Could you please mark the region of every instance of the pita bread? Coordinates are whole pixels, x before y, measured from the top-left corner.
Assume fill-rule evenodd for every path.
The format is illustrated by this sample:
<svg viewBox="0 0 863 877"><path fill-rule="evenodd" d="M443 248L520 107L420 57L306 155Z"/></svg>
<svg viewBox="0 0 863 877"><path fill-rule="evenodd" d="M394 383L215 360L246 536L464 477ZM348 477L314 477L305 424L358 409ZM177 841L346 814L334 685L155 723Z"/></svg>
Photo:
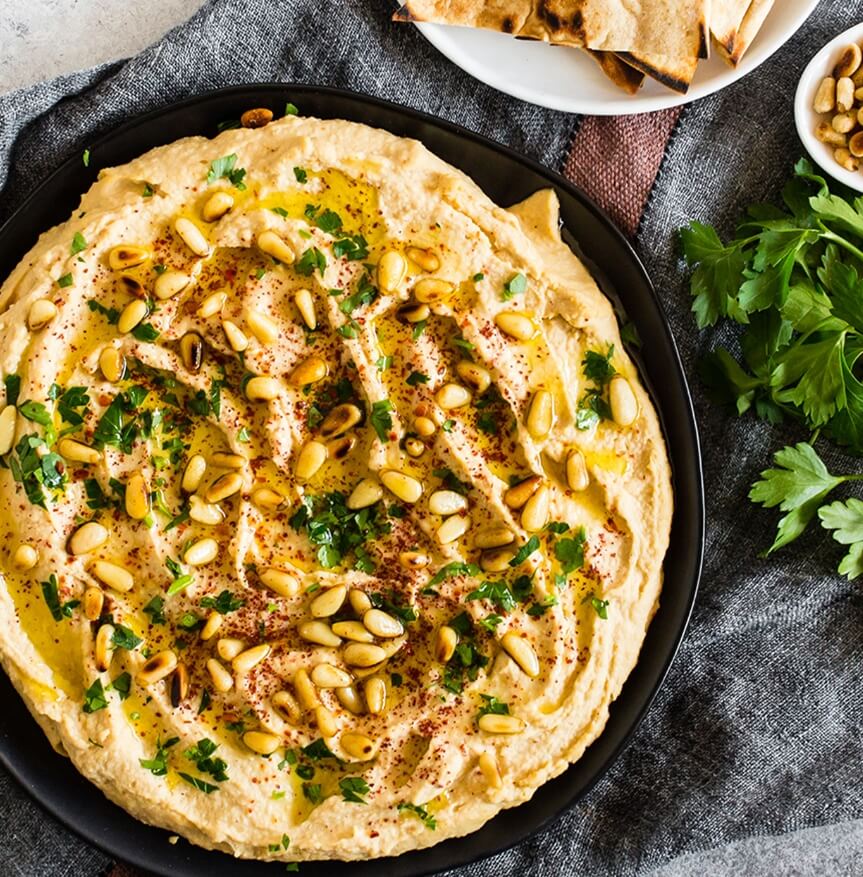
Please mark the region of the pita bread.
<svg viewBox="0 0 863 877"><path fill-rule="evenodd" d="M719 45L719 52L732 67L737 65L758 34L774 4L774 0L752 0L737 31L729 42Z"/></svg>
<svg viewBox="0 0 863 877"><path fill-rule="evenodd" d="M644 75L641 71L637 70L612 53L587 50L597 63L605 75L616 85L630 95L636 94L644 81Z"/></svg>
<svg viewBox="0 0 863 877"><path fill-rule="evenodd" d="M699 59L697 53L687 58L674 58L664 55L658 55L631 53L616 53L621 60L673 90L683 94L687 92L696 72Z"/></svg>
<svg viewBox="0 0 863 877"><path fill-rule="evenodd" d="M719 49L727 55L733 50L734 41L752 0L713 0L709 18L711 34Z"/></svg>

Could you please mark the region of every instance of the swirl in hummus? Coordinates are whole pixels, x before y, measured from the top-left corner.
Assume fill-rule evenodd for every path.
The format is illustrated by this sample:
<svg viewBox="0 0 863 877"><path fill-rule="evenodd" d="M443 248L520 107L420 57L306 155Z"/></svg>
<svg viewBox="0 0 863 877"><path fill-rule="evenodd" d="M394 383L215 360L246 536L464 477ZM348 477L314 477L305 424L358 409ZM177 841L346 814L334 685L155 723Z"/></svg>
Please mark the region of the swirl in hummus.
<svg viewBox="0 0 863 877"><path fill-rule="evenodd" d="M493 204L472 181L416 143L359 124L294 117L157 148L122 167L104 169L69 221L44 234L2 286L0 328L5 399L0 408L2 584L0 588L0 655L5 669L55 747L107 795L140 819L238 856L289 861L393 855L474 831L502 809L518 805L579 757L599 733L636 658L659 597L672 508L669 467L657 416L622 345L612 307L560 236L556 196L543 190L506 211Z"/></svg>

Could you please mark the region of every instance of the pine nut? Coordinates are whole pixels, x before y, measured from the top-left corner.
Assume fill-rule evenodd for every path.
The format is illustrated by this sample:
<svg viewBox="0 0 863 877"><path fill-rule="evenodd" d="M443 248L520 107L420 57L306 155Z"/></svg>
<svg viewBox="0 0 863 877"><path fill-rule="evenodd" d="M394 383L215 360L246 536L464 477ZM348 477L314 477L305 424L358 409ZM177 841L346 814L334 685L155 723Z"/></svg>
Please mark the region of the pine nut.
<svg viewBox="0 0 863 877"><path fill-rule="evenodd" d="M350 666L361 667L361 668L373 666L385 660L388 654L379 646L370 644L351 642L344 648L343 655L345 662Z"/></svg>
<svg viewBox="0 0 863 877"><path fill-rule="evenodd" d="M335 689L336 696L343 707L355 715L362 715L365 711L363 702L355 686L353 684Z"/></svg>
<svg viewBox="0 0 863 877"><path fill-rule="evenodd" d="M319 688L326 689L343 688L351 685L352 681L352 676L346 671L333 665L326 663L322 663L316 665L312 670L310 676L313 683Z"/></svg>
<svg viewBox="0 0 863 877"><path fill-rule="evenodd" d="M225 693L232 689L235 681L229 671L216 659L211 658L206 661L206 668L211 678L215 690L220 693Z"/></svg>
<svg viewBox="0 0 863 877"><path fill-rule="evenodd" d="M470 518L466 516L454 515L448 517L441 523L436 532L437 537L441 544L448 544L455 541L460 538L466 533L470 526Z"/></svg>
<svg viewBox="0 0 863 877"><path fill-rule="evenodd" d="M472 399L470 391L460 385L452 383L448 383L441 387L435 395L435 400L441 409L448 410L452 410L469 405Z"/></svg>
<svg viewBox="0 0 863 877"><path fill-rule="evenodd" d="M424 438L428 438L434 434L437 428L437 426L433 420L427 417L421 416L415 419L413 424L414 430L418 435Z"/></svg>
<svg viewBox="0 0 863 877"><path fill-rule="evenodd" d="M386 708L387 694L386 682L379 676L371 676L364 681L363 688L365 698L368 712L374 715L382 714Z"/></svg>
<svg viewBox="0 0 863 877"><path fill-rule="evenodd" d="M423 490L423 484L413 477L397 470L385 469L380 472L380 479L384 486L399 499L409 504L416 503L421 497Z"/></svg>
<svg viewBox="0 0 863 877"><path fill-rule="evenodd" d="M548 522L549 517L550 495L549 487L543 485L534 493L524 506L521 515L521 526L529 532L538 532L543 529Z"/></svg>
<svg viewBox="0 0 863 877"><path fill-rule="evenodd" d="M87 620L92 621L98 620L101 616L105 600L104 592L98 587L94 586L90 586L85 589L82 602L84 615Z"/></svg>
<svg viewBox="0 0 863 877"><path fill-rule="evenodd" d="M203 300L196 311L198 317L204 319L208 319L215 316L221 312L227 300L227 293L221 291L212 293Z"/></svg>
<svg viewBox="0 0 863 877"><path fill-rule="evenodd" d="M304 669L300 668L295 673L293 679L293 686L300 703L305 710L313 710L320 705L320 700L317 691L310 678L308 672Z"/></svg>
<svg viewBox="0 0 863 877"><path fill-rule="evenodd" d="M298 481L306 482L312 479L326 462L328 455L327 447L321 442L311 440L304 445L297 458L295 469L295 475Z"/></svg>
<svg viewBox="0 0 863 877"><path fill-rule="evenodd" d="M835 78L848 77L852 76L861 67L861 48L857 44L849 43L843 50L841 55L834 68L833 74Z"/></svg>
<svg viewBox="0 0 863 877"><path fill-rule="evenodd" d="M239 470L243 469L247 462L247 460L243 455L225 451L218 451L211 454L210 461L213 466L226 469Z"/></svg>
<svg viewBox="0 0 863 877"><path fill-rule="evenodd" d="M380 484L376 481L370 478L364 478L355 486L346 502L347 508L351 510L358 510L372 506L382 498L383 494L383 490Z"/></svg>
<svg viewBox="0 0 863 877"><path fill-rule="evenodd" d="M195 542L187 548L183 555L185 563L192 566L200 566L205 565L213 561L218 557L219 551L219 543L214 539L208 537L199 540Z"/></svg>
<svg viewBox="0 0 863 877"><path fill-rule="evenodd" d="M376 747L373 741L365 735L354 732L344 732L340 738L340 744L343 750L352 758L361 761L368 761L373 757L376 751Z"/></svg>
<svg viewBox="0 0 863 877"><path fill-rule="evenodd" d="M321 357L313 355L309 357L297 365L290 375L288 381L294 386L301 387L316 383L326 378L329 372L328 364Z"/></svg>
<svg viewBox="0 0 863 877"><path fill-rule="evenodd" d="M519 341L527 341L533 338L536 333L537 328L533 321L528 316L523 313L512 311L504 311L495 316L494 321L498 328L507 335Z"/></svg>
<svg viewBox="0 0 863 877"><path fill-rule="evenodd" d="M431 314L431 310L427 304L419 304L410 302L399 307L396 313L399 319L408 323L413 324L419 323L428 320Z"/></svg>
<svg viewBox="0 0 863 877"><path fill-rule="evenodd" d="M260 487L253 490L250 497L253 503L260 509L266 511L276 511L284 505L285 497L280 493L269 487Z"/></svg>
<svg viewBox="0 0 863 877"><path fill-rule="evenodd" d="M183 272L172 269L168 269L156 277L153 286L154 295L161 300L168 300L174 297L186 289L190 284L192 280L191 276Z"/></svg>
<svg viewBox="0 0 863 877"><path fill-rule="evenodd" d="M399 553L399 561L402 566L407 569L419 569L427 567L430 563L430 559L428 555L424 553L415 551L407 551Z"/></svg>
<svg viewBox="0 0 863 877"><path fill-rule="evenodd" d="M404 447L407 454L414 458L420 457L425 452L426 447L419 439L413 438L407 438L404 442Z"/></svg>
<svg viewBox="0 0 863 877"><path fill-rule="evenodd" d="M854 95L855 87L853 81L848 77L842 77L836 81L836 109L841 112L846 112L850 110L854 107Z"/></svg>
<svg viewBox="0 0 863 877"><path fill-rule="evenodd" d="M210 253L210 246L203 232L190 220L184 217L178 217L174 224L174 229L185 245L195 254L201 257L207 257Z"/></svg>
<svg viewBox="0 0 863 877"><path fill-rule="evenodd" d="M259 578L264 585L278 595L287 598L295 596L300 591L300 585L296 578L284 571L273 567L270 567L259 573Z"/></svg>
<svg viewBox="0 0 863 877"><path fill-rule="evenodd" d="M221 191L213 194L205 203L202 208L201 213L202 219L206 222L214 222L221 218L231 210L234 205L234 197L228 192Z"/></svg>
<svg viewBox="0 0 863 877"><path fill-rule="evenodd" d="M847 145L848 139L845 134L841 134L835 131L829 122L823 121L816 126L815 133L816 138L821 142L829 144L838 147L843 147Z"/></svg>
<svg viewBox="0 0 863 877"><path fill-rule="evenodd" d="M248 338L236 324L230 320L223 320L222 325L223 330L229 345L235 352L243 352L248 348L249 342Z"/></svg>
<svg viewBox="0 0 863 877"><path fill-rule="evenodd" d="M206 472L207 466L205 458L199 454L194 454L189 460L185 468L181 482L181 487L182 491L188 494L194 493L200 485Z"/></svg>
<svg viewBox="0 0 863 877"><path fill-rule="evenodd" d="M476 534L474 540L475 547L479 549L486 549L502 547L513 543L515 539L515 534L507 527L503 525L496 525L479 530Z"/></svg>
<svg viewBox="0 0 863 877"><path fill-rule="evenodd" d="M264 345L270 345L274 343L278 340L280 333L278 325L272 318L258 310L247 308L244 312L244 317L247 324L252 333L259 342Z"/></svg>
<svg viewBox="0 0 863 877"><path fill-rule="evenodd" d="M118 592L127 593L131 591L135 582L134 577L130 572L120 565L103 560L96 560L89 566L89 572L105 585Z"/></svg>
<svg viewBox="0 0 863 877"><path fill-rule="evenodd" d="M351 607L358 616L361 616L372 607L371 599L361 590L355 588L350 590L348 597Z"/></svg>
<svg viewBox="0 0 863 877"><path fill-rule="evenodd" d="M638 403L629 381L619 375L611 379L609 386L609 402L613 419L617 425L624 427L631 425L637 418L639 411Z"/></svg>
<svg viewBox="0 0 863 877"><path fill-rule="evenodd" d="M339 460L345 460L356 445L357 441L356 436L352 435L343 435L327 442L328 455L330 459Z"/></svg>
<svg viewBox="0 0 863 877"><path fill-rule="evenodd" d="M332 632L339 636L351 641L369 643L374 641L374 637L364 625L362 622L352 620L337 622L332 624Z"/></svg>
<svg viewBox="0 0 863 877"><path fill-rule="evenodd" d="M245 647L242 640L235 638L222 638L217 641L216 650L220 658L226 661L230 661L242 652Z"/></svg>
<svg viewBox="0 0 863 877"><path fill-rule="evenodd" d="M432 514L444 516L452 515L466 510L468 506L467 499L461 494L451 490L436 490L429 497L429 510Z"/></svg>
<svg viewBox="0 0 863 877"><path fill-rule="evenodd" d="M444 665L453 657L458 643L458 635L454 628L447 625L443 625L438 630L435 643L435 659Z"/></svg>
<svg viewBox="0 0 863 877"><path fill-rule="evenodd" d="M203 356L204 350L202 337L194 332L189 332L184 335L180 342L180 348L181 358L186 369L191 372L198 372L203 364Z"/></svg>
<svg viewBox="0 0 863 877"><path fill-rule="evenodd" d="M99 548L107 542L109 534L107 529L101 524L93 520L80 526L70 537L68 546L70 553L77 556L89 553Z"/></svg>
<svg viewBox="0 0 863 877"><path fill-rule="evenodd" d="M105 379L112 383L119 383L123 378L126 371L126 365L124 357L117 348L109 346L103 349L99 358L99 367Z"/></svg>
<svg viewBox="0 0 863 877"><path fill-rule="evenodd" d="M140 684L146 686L152 685L164 679L173 672L178 663L176 654L172 651L168 650L164 650L151 657L142 667L138 673L137 679Z"/></svg>
<svg viewBox="0 0 863 877"><path fill-rule="evenodd" d="M126 305L119 317L117 323L117 331L122 334L127 334L140 324L149 314L149 309L147 303L141 299L135 299Z"/></svg>
<svg viewBox="0 0 863 877"><path fill-rule="evenodd" d="M309 607L309 611L313 618L328 618L338 613L342 606L347 596L347 587L344 585L336 585L336 586L325 590L313 599Z"/></svg>
<svg viewBox="0 0 863 877"><path fill-rule="evenodd" d="M271 703L278 713L285 719L293 724L297 724L301 720L302 712L300 707L297 701L291 693L285 690L281 690L273 695L271 699Z"/></svg>
<svg viewBox="0 0 863 877"><path fill-rule="evenodd" d="M71 461L92 464L98 463L101 459L101 454L99 451L73 439L67 438L62 438L58 444L58 452L66 459Z"/></svg>
<svg viewBox="0 0 863 877"><path fill-rule="evenodd" d="M333 438L343 434L362 420L362 413L358 407L349 403L343 403L332 409L321 424L320 433L325 438Z"/></svg>
<svg viewBox="0 0 863 877"><path fill-rule="evenodd" d="M503 572L508 571L510 562L516 553L516 549L511 546L502 546L504 547L484 551L480 558L480 566L484 572Z"/></svg>
<svg viewBox="0 0 863 877"><path fill-rule="evenodd" d="M136 278L129 274L119 274L118 280L121 287L130 295L142 299L147 297L142 283Z"/></svg>
<svg viewBox="0 0 863 877"><path fill-rule="evenodd" d="M238 473L233 471L224 474L215 480L206 490L205 495L208 502L213 503L218 503L238 493L243 488L243 477Z"/></svg>
<svg viewBox="0 0 863 877"><path fill-rule="evenodd" d="M174 708L178 708L188 695L190 683L188 670L184 664L178 664L171 677L170 688L170 697L171 703Z"/></svg>
<svg viewBox="0 0 863 877"><path fill-rule="evenodd" d="M538 441L546 439L552 428L554 421L554 400L552 395L548 390L540 389L535 393L531 402L526 421L527 429L532 438Z"/></svg>
<svg viewBox="0 0 863 877"><path fill-rule="evenodd" d="M134 520L144 520L150 512L150 501L149 492L143 476L139 471L130 476L126 486L124 502L127 514Z"/></svg>
<svg viewBox="0 0 863 877"><path fill-rule="evenodd" d="M246 383L245 391L247 398L251 401L271 401L277 398L281 392L281 385L277 378L269 376L255 376Z"/></svg>
<svg viewBox="0 0 863 877"><path fill-rule="evenodd" d="M822 79L816 91L813 103L813 108L816 113L825 113L833 111L835 107L836 87L836 81L833 77L829 76Z"/></svg>
<svg viewBox="0 0 863 877"><path fill-rule="evenodd" d="M144 247L133 245L119 245L114 247L109 251L108 258L109 267L113 270L123 270L135 267L142 264L150 257L150 252Z"/></svg>
<svg viewBox="0 0 863 877"><path fill-rule="evenodd" d="M495 756L487 751L483 751L478 758L478 765L483 776L488 786L494 789L501 789L503 784Z"/></svg>
<svg viewBox="0 0 863 877"><path fill-rule="evenodd" d="M240 118L241 127L252 129L260 128L266 126L273 118L273 112L267 108L254 108L244 112Z"/></svg>
<svg viewBox="0 0 863 877"><path fill-rule="evenodd" d="M453 295L455 288L452 283L436 278L423 278L416 283L414 287L414 296L420 303L431 304L438 303L446 300Z"/></svg>
<svg viewBox="0 0 863 877"><path fill-rule="evenodd" d="M377 608L372 608L365 613L362 620L364 625L371 633L380 638L390 638L400 636L404 633L404 628L400 620Z"/></svg>
<svg viewBox="0 0 863 877"><path fill-rule="evenodd" d="M281 739L275 735L261 731L248 731L242 737L244 744L252 751L263 756L268 756L273 754L281 745Z"/></svg>
<svg viewBox="0 0 863 877"><path fill-rule="evenodd" d="M220 506L206 502L197 495L192 495L189 499L189 516L191 520L209 526L217 526L223 522L225 518L225 514Z"/></svg>
<svg viewBox="0 0 863 877"><path fill-rule="evenodd" d="M315 722L322 736L327 737L332 737L336 735L339 729L332 712L326 706L320 705L314 708Z"/></svg>
<svg viewBox="0 0 863 877"><path fill-rule="evenodd" d="M534 678L538 676L540 671L539 660L531 644L525 638L511 631L505 634L501 640L501 645L506 652L529 677Z"/></svg>
<svg viewBox="0 0 863 877"><path fill-rule="evenodd" d="M17 409L15 405L6 405L0 412L0 455L5 455L11 450L14 444L15 432L17 421Z"/></svg>
<svg viewBox="0 0 863 877"><path fill-rule="evenodd" d="M575 448L570 450L567 455L565 465L565 472L567 484L571 490L578 492L586 489L589 484L589 475L585 459L583 454L579 449Z"/></svg>
<svg viewBox="0 0 863 877"><path fill-rule="evenodd" d="M291 265L295 260L295 255L293 250L288 243L272 230L268 230L261 233L257 239L257 245L260 250L280 262L286 265Z"/></svg>
<svg viewBox="0 0 863 877"><path fill-rule="evenodd" d="M317 328L317 322L314 301L311 291L307 289L301 289L296 292L294 298L295 304L305 324L311 331Z"/></svg>
<svg viewBox="0 0 863 877"><path fill-rule="evenodd" d="M381 292L390 293L396 291L403 281L407 272L407 264L404 258L398 251L389 250L381 256L377 269L378 284Z"/></svg>
<svg viewBox="0 0 863 877"><path fill-rule="evenodd" d="M522 732L525 726L523 720L515 716L504 714L498 714L488 713L481 716L478 721L478 725L481 730L487 733L498 734L517 734Z"/></svg>
<svg viewBox="0 0 863 877"><path fill-rule="evenodd" d="M297 629L300 637L309 642L319 645L330 647L336 647L340 645L342 641L340 637L335 634L326 622L319 620L303 621L299 624Z"/></svg>
<svg viewBox="0 0 863 877"><path fill-rule="evenodd" d="M842 134L850 133L855 127L857 123L856 114L851 112L835 114L830 123L834 130Z"/></svg>
<svg viewBox="0 0 863 877"><path fill-rule="evenodd" d="M58 314L58 310L54 303L47 299L38 299L32 303L29 309L27 321L30 331L36 331L45 328Z"/></svg>
<svg viewBox="0 0 863 877"><path fill-rule="evenodd" d="M201 641L208 641L216 634L221 627L224 621L224 617L218 611L214 611L209 614L200 634Z"/></svg>
<svg viewBox="0 0 863 877"><path fill-rule="evenodd" d="M98 630L96 635L94 649L94 657L97 670L104 672L108 670L113 656L113 648L111 640L115 630L112 624L103 624Z"/></svg>
<svg viewBox="0 0 863 877"><path fill-rule="evenodd" d="M542 478L536 474L525 479L511 487L504 493L503 498L506 505L513 509L518 509L522 507L538 489L542 483Z"/></svg>
<svg viewBox="0 0 863 877"><path fill-rule="evenodd" d="M473 362L467 360L463 360L456 364L456 373L479 394L484 393L491 386L491 374L485 367Z"/></svg>
<svg viewBox="0 0 863 877"><path fill-rule="evenodd" d="M431 250L414 247L409 247L406 251L407 256L424 271L431 273L439 270L441 262L438 256Z"/></svg>
<svg viewBox="0 0 863 877"><path fill-rule="evenodd" d="M270 652L270 646L267 644L262 644L245 650L235 657L232 662L232 668L236 674L244 674L250 672L253 668L266 659Z"/></svg>
<svg viewBox="0 0 863 877"><path fill-rule="evenodd" d="M27 571L35 567L38 561L38 552L32 545L25 543L21 543L16 549L13 555L13 564L15 568L20 571Z"/></svg>

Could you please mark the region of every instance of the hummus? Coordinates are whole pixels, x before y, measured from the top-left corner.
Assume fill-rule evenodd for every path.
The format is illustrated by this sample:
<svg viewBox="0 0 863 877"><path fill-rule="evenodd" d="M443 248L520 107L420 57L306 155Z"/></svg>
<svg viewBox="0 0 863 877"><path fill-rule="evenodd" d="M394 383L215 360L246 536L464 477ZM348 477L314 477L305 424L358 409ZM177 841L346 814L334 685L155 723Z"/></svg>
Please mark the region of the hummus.
<svg viewBox="0 0 863 877"><path fill-rule="evenodd" d="M236 856L287 861L390 856L474 831L500 811L521 804L578 758L603 729L609 708L634 665L658 600L672 509L669 466L657 416L623 347L612 307L560 236L557 197L543 190L508 210L494 205L472 181L413 141L353 123L292 116L262 127L182 140L102 173L70 219L42 236L0 290L0 365L6 393L0 412L0 654L4 668L52 743L81 773L137 818Z"/></svg>

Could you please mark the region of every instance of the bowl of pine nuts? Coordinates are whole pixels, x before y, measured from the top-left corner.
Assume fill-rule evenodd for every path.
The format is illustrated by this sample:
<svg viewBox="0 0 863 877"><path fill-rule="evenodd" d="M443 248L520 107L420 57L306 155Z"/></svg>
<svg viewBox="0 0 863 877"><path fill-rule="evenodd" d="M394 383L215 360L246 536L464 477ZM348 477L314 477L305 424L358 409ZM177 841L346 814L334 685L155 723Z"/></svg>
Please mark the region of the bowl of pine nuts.
<svg viewBox="0 0 863 877"><path fill-rule="evenodd" d="M843 32L821 49L812 59L802 74L795 98L795 119L798 135L812 158L830 176L855 190L863 191L863 23Z"/></svg>

